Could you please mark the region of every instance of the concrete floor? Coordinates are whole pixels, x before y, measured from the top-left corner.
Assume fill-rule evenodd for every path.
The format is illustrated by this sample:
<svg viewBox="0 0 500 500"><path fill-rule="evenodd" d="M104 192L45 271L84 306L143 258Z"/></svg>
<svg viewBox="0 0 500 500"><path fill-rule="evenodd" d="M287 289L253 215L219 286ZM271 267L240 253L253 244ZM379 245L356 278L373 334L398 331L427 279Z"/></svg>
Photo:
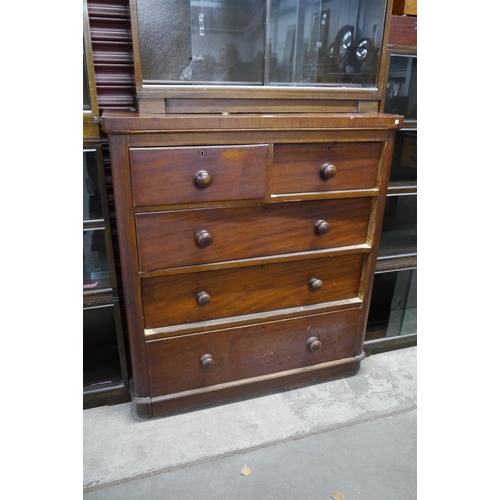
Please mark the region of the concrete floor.
<svg viewBox="0 0 500 500"><path fill-rule="evenodd" d="M84 500L171 500L217 499L288 500L331 499L337 491L347 499L413 500L417 498L417 347L412 347L385 353L375 354L362 361L360 370L356 376L243 401L177 415L144 420L137 417L132 403L84 410L83 476ZM252 473L246 477L240 472L246 464Z"/></svg>

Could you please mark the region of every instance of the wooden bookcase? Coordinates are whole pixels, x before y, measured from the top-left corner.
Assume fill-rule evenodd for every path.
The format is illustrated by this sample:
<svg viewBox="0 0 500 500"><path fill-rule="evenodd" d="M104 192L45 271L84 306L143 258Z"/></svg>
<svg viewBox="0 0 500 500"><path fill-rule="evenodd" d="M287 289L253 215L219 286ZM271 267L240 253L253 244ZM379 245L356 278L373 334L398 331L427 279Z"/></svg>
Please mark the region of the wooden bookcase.
<svg viewBox="0 0 500 500"><path fill-rule="evenodd" d="M416 345L417 341L417 17L393 15L388 50L389 62L385 79L386 91L381 102L381 111L402 113L405 117L404 126L397 133L387 200L376 272L365 343L365 350L369 353Z"/></svg>
<svg viewBox="0 0 500 500"><path fill-rule="evenodd" d="M83 161L82 165L83 173L83 318L82 330L83 338L83 408L118 403L129 400L129 386L126 347L119 294L111 227L108 192L106 180L94 66L87 3L83 2L83 9Z"/></svg>

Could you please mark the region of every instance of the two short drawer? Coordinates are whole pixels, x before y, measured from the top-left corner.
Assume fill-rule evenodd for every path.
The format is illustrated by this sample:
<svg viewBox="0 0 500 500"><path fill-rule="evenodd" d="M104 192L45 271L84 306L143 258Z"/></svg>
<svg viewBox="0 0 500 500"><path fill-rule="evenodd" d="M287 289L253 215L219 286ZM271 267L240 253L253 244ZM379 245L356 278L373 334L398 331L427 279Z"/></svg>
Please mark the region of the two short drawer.
<svg viewBox="0 0 500 500"><path fill-rule="evenodd" d="M359 317L359 309L351 309L343 311L309 316L204 333L151 341L147 345L151 390L152 397L175 393L281 372L352 357L354 353Z"/></svg>
<svg viewBox="0 0 500 500"><path fill-rule="evenodd" d="M296 193L328 192L376 188L379 161L381 156L381 144L377 142L361 142L357 143L330 143L274 144L271 155L268 144L229 146L208 146L153 148L131 148L130 155L134 206L142 207L159 205L257 199L263 199L270 195Z"/></svg>

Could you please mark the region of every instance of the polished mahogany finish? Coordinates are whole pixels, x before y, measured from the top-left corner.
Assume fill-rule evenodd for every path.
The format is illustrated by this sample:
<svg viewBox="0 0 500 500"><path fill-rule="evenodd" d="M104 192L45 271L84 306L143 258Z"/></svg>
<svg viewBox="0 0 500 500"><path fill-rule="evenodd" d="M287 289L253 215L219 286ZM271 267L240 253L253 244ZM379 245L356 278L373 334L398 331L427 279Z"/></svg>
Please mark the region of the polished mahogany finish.
<svg viewBox="0 0 500 500"><path fill-rule="evenodd" d="M153 397L160 397L165 394L176 393L267 375L286 370L298 369L352 356L356 344L351 331L356 329L359 318L359 309L351 309L345 311L254 325L243 326L238 328L212 331L205 334L192 334L166 339L151 341L148 349L149 363L151 367L151 392ZM310 342L311 336L319 340Z"/></svg>
<svg viewBox="0 0 500 500"><path fill-rule="evenodd" d="M376 188L379 162L381 153L381 145L377 143L370 143L302 144L279 144L275 146L272 164L270 168L272 192L276 194L308 192L322 192Z"/></svg>
<svg viewBox="0 0 500 500"><path fill-rule="evenodd" d="M395 132L403 124L400 116L378 114L230 115L185 115L166 116L116 112L103 114L102 123L109 138L133 373L133 398L140 416L149 417L357 372L363 357L363 338L377 254Z"/></svg>
<svg viewBox="0 0 500 500"><path fill-rule="evenodd" d="M417 17L415 16L393 15L391 21L391 26L389 36L389 47L395 46L406 47L415 49L417 45Z"/></svg>
<svg viewBox="0 0 500 500"><path fill-rule="evenodd" d="M208 201L248 199L258 199L264 196L266 165L268 153L267 145L253 145L241 147L230 146L130 149L135 206L141 206Z"/></svg>
<svg viewBox="0 0 500 500"><path fill-rule="evenodd" d="M273 254L283 254L363 244L366 240L371 203L370 197L350 199L311 201L263 204L240 207L208 208L140 213L136 215L136 225L140 266L143 271L267 256L271 247Z"/></svg>
<svg viewBox="0 0 500 500"><path fill-rule="evenodd" d="M357 297L364 253L338 257L330 256L325 258L257 265L246 267L232 267L225 269L145 278L141 280L141 289L145 329L204 321L215 319L294 307L297 308L318 303Z"/></svg>

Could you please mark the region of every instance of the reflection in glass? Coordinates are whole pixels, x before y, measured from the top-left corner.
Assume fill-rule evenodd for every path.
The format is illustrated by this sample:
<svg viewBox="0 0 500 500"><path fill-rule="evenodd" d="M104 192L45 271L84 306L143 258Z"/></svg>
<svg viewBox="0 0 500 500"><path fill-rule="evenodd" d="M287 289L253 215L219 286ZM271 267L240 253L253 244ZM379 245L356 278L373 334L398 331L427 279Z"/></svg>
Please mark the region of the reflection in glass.
<svg viewBox="0 0 500 500"><path fill-rule="evenodd" d="M183 0L137 0L137 5L142 77L146 84L188 84L226 84L272 86L362 86L375 87L385 14L385 0Z"/></svg>
<svg viewBox="0 0 500 500"><path fill-rule="evenodd" d="M417 119L417 57L408 55L392 55L390 59L390 63L385 106L384 111L387 113L402 114L408 119Z"/></svg>
<svg viewBox="0 0 500 500"><path fill-rule="evenodd" d="M390 175L390 186L400 185L409 186L417 186L417 131L407 131L403 130L397 132L395 140L394 150Z"/></svg>
<svg viewBox="0 0 500 500"><path fill-rule="evenodd" d="M105 233L105 229L100 229L83 230L83 292L91 292L108 288L111 288L110 274Z"/></svg>
<svg viewBox="0 0 500 500"><path fill-rule="evenodd" d="M90 110L91 108L90 86L89 79L87 63L86 55L85 46L83 46L83 110Z"/></svg>
<svg viewBox="0 0 500 500"><path fill-rule="evenodd" d="M379 250L379 256L408 254L417 252L417 194L409 195L387 196Z"/></svg>
<svg viewBox="0 0 500 500"><path fill-rule="evenodd" d="M385 273L375 274L372 296L368 319L366 340L373 340L380 338L417 334L417 269L410 269Z"/></svg>
<svg viewBox="0 0 500 500"><path fill-rule="evenodd" d="M99 178L97 151L95 150L83 150L83 221L94 220L98 220L103 218L102 202L101 197Z"/></svg>
<svg viewBox="0 0 500 500"><path fill-rule="evenodd" d="M394 290L394 294L391 307L391 313L388 324L386 337L391 337L401 335L413 334L417 332L417 269L398 272Z"/></svg>
<svg viewBox="0 0 500 500"><path fill-rule="evenodd" d="M83 383L84 387L99 384L121 381L121 371L120 358L117 337L117 327L115 319L115 308L114 304L111 304L102 306L83 308Z"/></svg>

